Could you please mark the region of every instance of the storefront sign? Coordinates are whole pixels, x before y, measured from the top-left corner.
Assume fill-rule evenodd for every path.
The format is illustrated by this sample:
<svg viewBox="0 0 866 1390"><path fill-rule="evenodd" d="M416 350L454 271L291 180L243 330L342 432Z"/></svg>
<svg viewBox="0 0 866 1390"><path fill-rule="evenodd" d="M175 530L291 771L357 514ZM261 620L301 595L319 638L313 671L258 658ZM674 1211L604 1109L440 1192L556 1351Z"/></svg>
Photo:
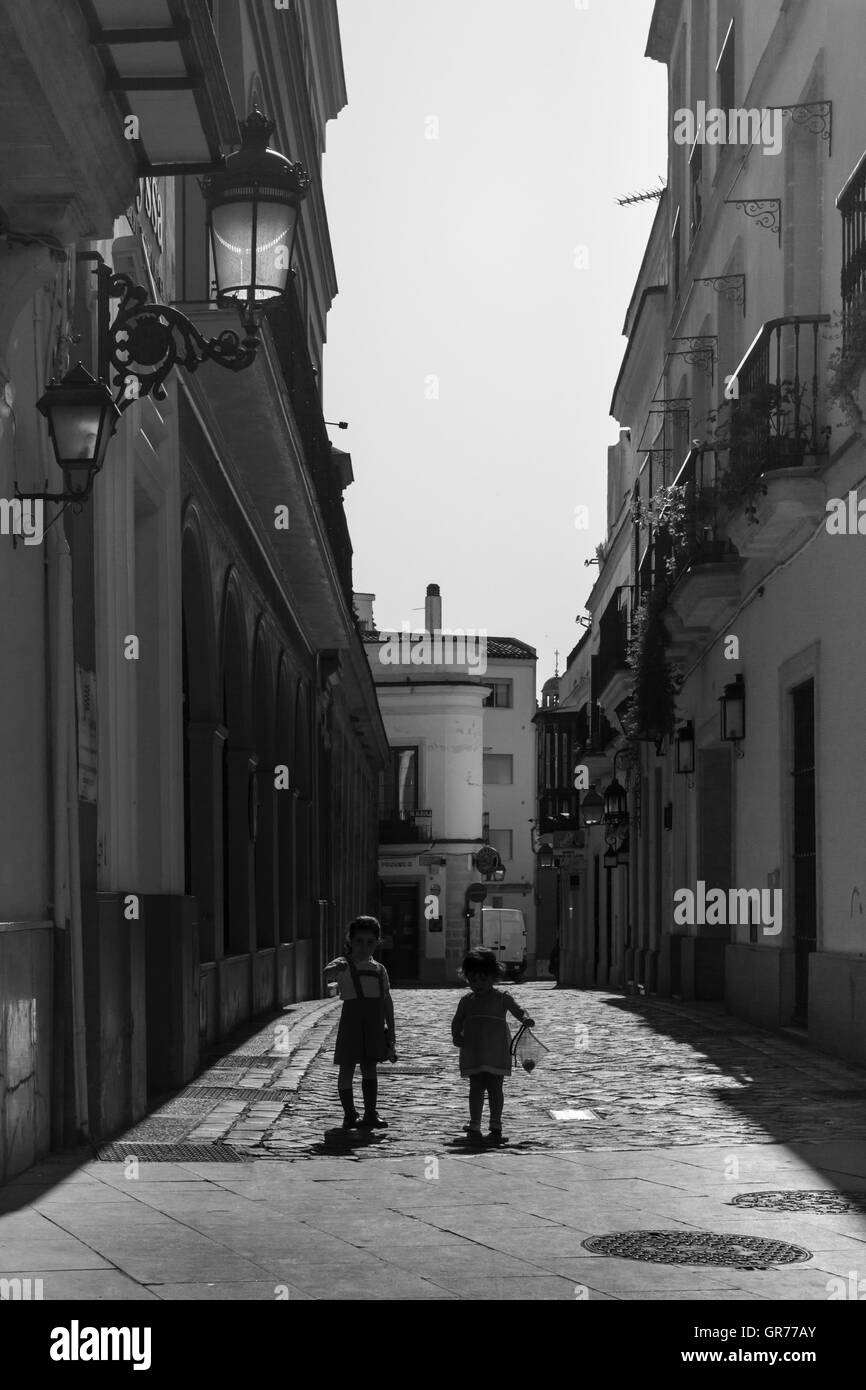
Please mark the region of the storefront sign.
<svg viewBox="0 0 866 1390"><path fill-rule="evenodd" d="M134 205L126 214L134 234L139 237L146 262L160 300L165 297L163 277L164 265L164 233L163 204L164 180L151 177L139 179L139 186Z"/></svg>

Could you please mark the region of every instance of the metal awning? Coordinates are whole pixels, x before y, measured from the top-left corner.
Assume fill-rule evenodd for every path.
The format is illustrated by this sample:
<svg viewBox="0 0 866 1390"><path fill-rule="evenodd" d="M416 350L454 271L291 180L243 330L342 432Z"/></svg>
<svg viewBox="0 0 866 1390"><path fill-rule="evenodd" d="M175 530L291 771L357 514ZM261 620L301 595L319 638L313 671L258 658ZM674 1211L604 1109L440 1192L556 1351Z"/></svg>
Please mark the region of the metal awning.
<svg viewBox="0 0 866 1390"><path fill-rule="evenodd" d="M240 145L240 132L210 14L204 0L78 0L105 75L106 88L115 98L121 120L137 116L139 140L134 141L141 176L203 172L222 167L224 154Z"/></svg>

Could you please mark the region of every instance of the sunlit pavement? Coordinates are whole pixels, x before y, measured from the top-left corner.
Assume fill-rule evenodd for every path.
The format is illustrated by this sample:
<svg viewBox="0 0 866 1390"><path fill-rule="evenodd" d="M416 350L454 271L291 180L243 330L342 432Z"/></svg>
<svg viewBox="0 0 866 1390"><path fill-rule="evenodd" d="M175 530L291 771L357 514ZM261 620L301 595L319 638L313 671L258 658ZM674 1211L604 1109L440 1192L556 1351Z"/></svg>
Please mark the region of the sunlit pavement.
<svg viewBox="0 0 866 1390"><path fill-rule="evenodd" d="M0 1190L0 1276L42 1278L45 1299L755 1299L852 1297L866 1274L866 1072L730 1019L717 1006L689 1006L528 983L514 989L551 1052L531 1076L518 1069L506 1085L505 1148L471 1150L465 1145L466 1085L459 1077L449 1026L459 990L396 991L399 1061L381 1068L379 1108L389 1129L343 1140L331 1056L339 1004L314 1000L252 1030L181 1093L124 1136L124 1161L62 1160L31 1170ZM656 1263L589 1253L582 1242L595 1235L642 1231L734 1233L798 1246L798 1262L782 1266L779 1249L765 1253L766 1268ZM800 1196L804 1210L763 1210L731 1204L740 1195L819 1191L848 1194L838 1211ZM172 1144L203 1146L185 1152L207 1154L213 1144L227 1144L249 1162L134 1161Z"/></svg>

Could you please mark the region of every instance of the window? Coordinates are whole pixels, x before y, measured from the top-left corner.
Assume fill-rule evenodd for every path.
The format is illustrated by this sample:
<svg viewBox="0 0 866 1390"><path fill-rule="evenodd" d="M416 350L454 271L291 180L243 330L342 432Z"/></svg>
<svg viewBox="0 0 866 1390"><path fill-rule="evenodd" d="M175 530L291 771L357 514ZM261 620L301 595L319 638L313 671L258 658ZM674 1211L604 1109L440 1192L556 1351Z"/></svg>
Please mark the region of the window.
<svg viewBox="0 0 866 1390"><path fill-rule="evenodd" d="M690 176L691 203L690 208L690 236L693 241L702 223L702 194L701 189L703 173L703 128L697 131L697 137L691 153L689 166Z"/></svg>
<svg viewBox="0 0 866 1390"><path fill-rule="evenodd" d="M380 804L379 811L381 820L405 820L418 809L418 760L419 751L417 747L396 747L391 749L391 760L389 769L380 777Z"/></svg>
<svg viewBox="0 0 866 1390"><path fill-rule="evenodd" d="M488 834L488 842L499 854L504 863L513 860L513 832L509 830L503 830L491 829Z"/></svg>
<svg viewBox="0 0 866 1390"><path fill-rule="evenodd" d="M735 108L736 86L735 47L735 24L732 18L720 52L716 67L718 82L718 105L723 111L727 112Z"/></svg>
<svg viewBox="0 0 866 1390"><path fill-rule="evenodd" d="M484 701L484 707L513 708L513 682L509 680L494 680L487 683L492 687L490 695Z"/></svg>
<svg viewBox="0 0 866 1390"><path fill-rule="evenodd" d="M513 756L502 754L485 754L483 756L483 780L485 784L494 785L513 785Z"/></svg>

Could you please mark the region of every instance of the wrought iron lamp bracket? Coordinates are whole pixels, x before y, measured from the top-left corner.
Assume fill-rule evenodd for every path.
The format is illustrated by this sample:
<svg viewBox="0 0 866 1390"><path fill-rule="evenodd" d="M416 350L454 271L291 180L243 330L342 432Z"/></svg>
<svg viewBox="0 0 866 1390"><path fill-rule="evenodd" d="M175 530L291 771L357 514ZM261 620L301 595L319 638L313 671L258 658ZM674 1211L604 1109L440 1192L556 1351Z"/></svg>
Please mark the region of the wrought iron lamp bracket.
<svg viewBox="0 0 866 1390"><path fill-rule="evenodd" d="M737 273L695 278L695 284L705 283L709 285L713 291L723 296L742 308L744 317L746 313L746 277L744 273Z"/></svg>
<svg viewBox="0 0 866 1390"><path fill-rule="evenodd" d="M165 380L177 365L193 374L203 362L212 361L235 372L248 368L255 360L258 344L252 325L247 325L248 336L242 340L238 332L227 330L208 340L183 313L173 307L150 302L147 291L126 275L114 272L100 260L95 267L98 283L100 330L100 375L105 379L112 368L114 375L110 384L117 388L115 403L121 412L138 399L151 395L158 401L166 398ZM115 318L110 321L110 300L121 300Z"/></svg>
<svg viewBox="0 0 866 1390"><path fill-rule="evenodd" d="M726 199L725 204L740 208L748 218L755 221L758 227L774 232L777 237L778 244L781 248L781 219L782 199Z"/></svg>

